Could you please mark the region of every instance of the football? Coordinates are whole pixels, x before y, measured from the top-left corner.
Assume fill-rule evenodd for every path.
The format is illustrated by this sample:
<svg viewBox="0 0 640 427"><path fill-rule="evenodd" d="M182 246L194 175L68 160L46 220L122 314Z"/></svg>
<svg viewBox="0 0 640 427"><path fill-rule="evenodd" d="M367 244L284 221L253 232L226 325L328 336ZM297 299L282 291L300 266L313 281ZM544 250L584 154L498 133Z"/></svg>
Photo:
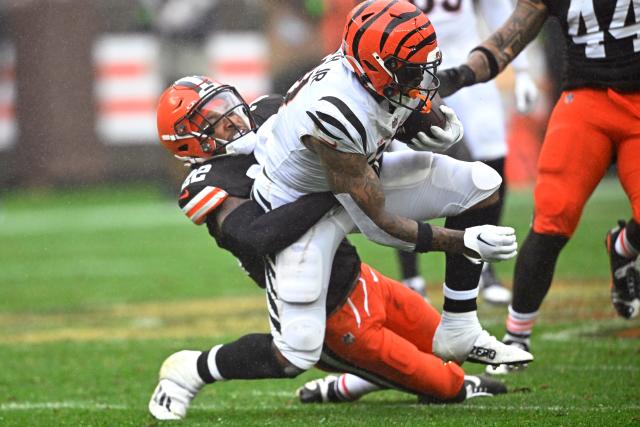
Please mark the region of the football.
<svg viewBox="0 0 640 427"><path fill-rule="evenodd" d="M401 125L396 134L395 138L405 143L411 143L411 139L415 137L419 131L424 131L428 136L433 136L431 132L431 126L437 126L443 128L446 124L446 117L440 110L440 106L444 104L439 97L435 97L432 101L432 105L430 111L427 113L419 112L415 111L411 113L407 120Z"/></svg>

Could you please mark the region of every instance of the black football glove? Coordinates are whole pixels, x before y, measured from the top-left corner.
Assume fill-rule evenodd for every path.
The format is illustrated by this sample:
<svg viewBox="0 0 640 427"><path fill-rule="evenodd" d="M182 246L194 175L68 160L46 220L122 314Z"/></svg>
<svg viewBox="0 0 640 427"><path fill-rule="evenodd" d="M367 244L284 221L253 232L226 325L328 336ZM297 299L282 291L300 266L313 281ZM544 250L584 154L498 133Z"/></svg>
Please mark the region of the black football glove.
<svg viewBox="0 0 640 427"><path fill-rule="evenodd" d="M450 96L462 88L474 84L476 81L476 77L471 68L464 64L458 67L445 69L437 72L437 76L440 81L440 85L438 91L439 95L443 98Z"/></svg>

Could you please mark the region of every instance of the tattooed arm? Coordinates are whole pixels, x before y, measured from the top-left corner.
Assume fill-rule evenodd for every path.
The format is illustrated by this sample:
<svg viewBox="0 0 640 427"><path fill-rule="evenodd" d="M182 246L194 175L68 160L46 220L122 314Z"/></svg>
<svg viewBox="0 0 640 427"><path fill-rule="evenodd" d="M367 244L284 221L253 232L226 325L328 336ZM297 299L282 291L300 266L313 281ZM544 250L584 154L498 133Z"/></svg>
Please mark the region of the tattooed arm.
<svg viewBox="0 0 640 427"><path fill-rule="evenodd" d="M385 210L385 197L381 182L363 155L340 152L328 146L319 140L306 135L302 140L307 147L318 154L325 169L327 178L332 191L336 194L348 193L360 208L381 230L398 239L415 244L418 239L418 225L416 221L390 213ZM447 229L442 227L431 226L433 235L430 250L461 254L467 250L464 244L464 231Z"/></svg>
<svg viewBox="0 0 640 427"><path fill-rule="evenodd" d="M444 70L437 75L441 80L440 95L445 98L463 87L490 80L506 68L509 63L537 36L548 15L547 7L542 0L518 0L515 9L505 23L486 40L477 47L471 51L466 63L458 67Z"/></svg>

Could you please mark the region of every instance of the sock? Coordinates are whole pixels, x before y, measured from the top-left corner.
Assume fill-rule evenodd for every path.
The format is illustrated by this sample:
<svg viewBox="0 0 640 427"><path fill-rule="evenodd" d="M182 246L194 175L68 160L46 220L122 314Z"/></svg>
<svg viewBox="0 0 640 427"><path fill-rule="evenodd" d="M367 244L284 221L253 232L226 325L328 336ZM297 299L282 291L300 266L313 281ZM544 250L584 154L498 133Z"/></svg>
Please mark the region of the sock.
<svg viewBox="0 0 640 427"><path fill-rule="evenodd" d="M341 374L335 384L336 397L337 397L341 400L353 401L358 399L364 395L380 389L378 385L372 383L352 374Z"/></svg>
<svg viewBox="0 0 640 427"><path fill-rule="evenodd" d="M479 286L472 289L461 291L454 290L449 288L445 282L443 285L444 303L443 310L447 312L454 313L475 312L477 309L477 298L479 291Z"/></svg>
<svg viewBox="0 0 640 427"><path fill-rule="evenodd" d="M620 232L615 242L615 251L620 255L626 258L632 259L638 256L640 245L640 227L637 222L632 219Z"/></svg>
<svg viewBox="0 0 640 427"><path fill-rule="evenodd" d="M413 252L397 251L397 255L400 263L402 278L404 280L419 276L417 256L417 253Z"/></svg>
<svg viewBox="0 0 640 427"><path fill-rule="evenodd" d="M538 311L530 313L520 313L514 310L512 306L510 305L508 310L509 312L506 323L507 332L503 340L505 342L509 341L522 342L529 346L530 338L534 325L538 316Z"/></svg>
<svg viewBox="0 0 640 427"><path fill-rule="evenodd" d="M248 379L281 378L290 377L276 357L272 345L272 336L268 334L248 334L229 344L215 346L211 350L202 353L198 360L198 373L207 384L216 381L235 379Z"/></svg>
<svg viewBox="0 0 640 427"><path fill-rule="evenodd" d="M514 276L512 306L516 313L530 313L537 312L551 285L557 259L561 250L568 241L568 237L541 234L530 230L529 234L519 250L514 271Z"/></svg>
<svg viewBox="0 0 640 427"><path fill-rule="evenodd" d="M462 255L450 254L446 254L445 280L446 284L444 288L453 291L445 295L443 310L451 312L471 312L477 310L477 303L478 285L482 267L482 263L478 264L474 264ZM445 223L446 228L461 230L465 230L466 228L487 223L487 208L484 208L467 211L454 217L447 217Z"/></svg>
<svg viewBox="0 0 640 427"><path fill-rule="evenodd" d="M485 224L498 225L500 221L503 208L506 189L506 180L504 172L505 158L503 157L494 160L482 161L486 164L498 172L502 179L502 183L498 190L499 200L494 204L482 209L485 211L484 216L486 220Z"/></svg>

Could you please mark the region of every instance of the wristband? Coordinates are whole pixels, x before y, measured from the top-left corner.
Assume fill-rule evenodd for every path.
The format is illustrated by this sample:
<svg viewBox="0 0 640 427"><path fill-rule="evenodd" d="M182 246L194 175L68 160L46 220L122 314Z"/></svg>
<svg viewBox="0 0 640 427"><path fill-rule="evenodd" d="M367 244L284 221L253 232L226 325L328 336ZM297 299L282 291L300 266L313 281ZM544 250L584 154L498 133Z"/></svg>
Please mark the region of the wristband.
<svg viewBox="0 0 640 427"><path fill-rule="evenodd" d="M422 253L427 252L431 250L433 245L433 233L432 228L430 224L417 221L418 227L417 241L415 247L414 251L418 253Z"/></svg>
<svg viewBox="0 0 640 427"><path fill-rule="evenodd" d="M489 80L493 79L499 72L499 68L497 60L494 54L488 49L482 46L478 46L470 51L470 54L477 51L485 56L488 62L490 70L490 75Z"/></svg>
<svg viewBox="0 0 640 427"><path fill-rule="evenodd" d="M472 69L466 64L463 64L457 68L461 87L465 87L473 85L477 82L476 76Z"/></svg>

